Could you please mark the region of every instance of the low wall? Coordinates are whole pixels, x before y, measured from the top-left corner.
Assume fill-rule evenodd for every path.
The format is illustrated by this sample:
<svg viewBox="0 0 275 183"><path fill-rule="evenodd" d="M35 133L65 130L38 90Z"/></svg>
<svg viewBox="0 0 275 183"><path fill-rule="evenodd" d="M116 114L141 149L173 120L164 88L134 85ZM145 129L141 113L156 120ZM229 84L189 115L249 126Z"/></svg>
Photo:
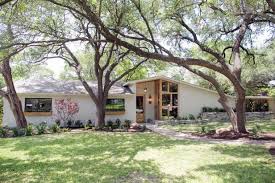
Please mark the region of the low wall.
<svg viewBox="0 0 275 183"><path fill-rule="evenodd" d="M203 112L201 116L202 118L202 120L213 121L229 121L229 120L228 116L226 112ZM246 119L251 121L252 120L261 120L259 119L268 120L273 119L275 118L275 114L272 112L246 112Z"/></svg>

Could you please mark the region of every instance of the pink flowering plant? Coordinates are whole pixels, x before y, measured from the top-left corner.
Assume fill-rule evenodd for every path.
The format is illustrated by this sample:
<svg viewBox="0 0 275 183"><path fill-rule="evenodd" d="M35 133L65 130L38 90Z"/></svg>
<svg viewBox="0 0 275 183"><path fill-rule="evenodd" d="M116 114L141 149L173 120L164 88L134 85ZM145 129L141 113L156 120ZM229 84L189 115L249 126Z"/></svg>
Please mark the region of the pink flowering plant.
<svg viewBox="0 0 275 183"><path fill-rule="evenodd" d="M55 118L61 122L65 123L69 121L70 120L74 120L75 115L79 112L79 107L78 103L71 100L70 98L65 98L67 99L56 99L54 103L55 105L56 115L55 113Z"/></svg>

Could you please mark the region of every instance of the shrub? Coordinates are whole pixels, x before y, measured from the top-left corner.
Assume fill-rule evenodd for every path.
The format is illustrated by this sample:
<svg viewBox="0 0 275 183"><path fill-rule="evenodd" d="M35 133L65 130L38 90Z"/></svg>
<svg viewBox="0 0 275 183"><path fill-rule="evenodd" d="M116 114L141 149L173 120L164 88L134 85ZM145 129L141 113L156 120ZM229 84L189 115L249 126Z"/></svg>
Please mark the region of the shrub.
<svg viewBox="0 0 275 183"><path fill-rule="evenodd" d="M63 133L64 132L68 132L72 130L69 128L62 128Z"/></svg>
<svg viewBox="0 0 275 183"><path fill-rule="evenodd" d="M84 124L84 130L87 130L91 128L88 124Z"/></svg>
<svg viewBox="0 0 275 183"><path fill-rule="evenodd" d="M47 123L45 122L41 122L40 124L36 126L37 132L39 135L42 134L46 133L47 125Z"/></svg>
<svg viewBox="0 0 275 183"><path fill-rule="evenodd" d="M195 116L193 114L189 114L188 117L189 120L195 120Z"/></svg>
<svg viewBox="0 0 275 183"><path fill-rule="evenodd" d="M182 120L188 120L188 117L184 116L183 115Z"/></svg>
<svg viewBox="0 0 275 183"><path fill-rule="evenodd" d="M251 131L252 131L252 135L255 137L258 137L258 133L259 133L256 127L254 126Z"/></svg>
<svg viewBox="0 0 275 183"><path fill-rule="evenodd" d="M256 125L252 128L251 132L252 130L252 134L254 137L258 137L260 132L262 132L262 130L259 124L254 124Z"/></svg>
<svg viewBox="0 0 275 183"><path fill-rule="evenodd" d="M202 133L206 133L206 125L202 125L200 131Z"/></svg>
<svg viewBox="0 0 275 183"><path fill-rule="evenodd" d="M67 122L67 127L70 128L73 126L74 122L73 120L69 119Z"/></svg>
<svg viewBox="0 0 275 183"><path fill-rule="evenodd" d="M4 138L8 136L8 129L4 127L0 127L0 137L3 137Z"/></svg>
<svg viewBox="0 0 275 183"><path fill-rule="evenodd" d="M107 127L113 129L113 121L109 120L107 122Z"/></svg>
<svg viewBox="0 0 275 183"><path fill-rule="evenodd" d="M17 128L12 128L13 136L14 137L18 137L19 135L19 129Z"/></svg>
<svg viewBox="0 0 275 183"><path fill-rule="evenodd" d="M54 133L59 133L60 131L60 126L56 124L53 124L51 127L51 131Z"/></svg>
<svg viewBox="0 0 275 183"><path fill-rule="evenodd" d="M75 126L79 128L83 127L83 123L79 120L78 119L75 123Z"/></svg>
<svg viewBox="0 0 275 183"><path fill-rule="evenodd" d="M30 124L28 124L26 128L26 133L25 131L26 136L32 136L33 134L33 126Z"/></svg>
<svg viewBox="0 0 275 183"><path fill-rule="evenodd" d="M124 121L125 125L125 126L127 129L130 128L131 122L132 124L131 120L126 120Z"/></svg>
<svg viewBox="0 0 275 183"><path fill-rule="evenodd" d="M226 111L222 108L214 107L216 108L208 107L202 107L202 112L224 112Z"/></svg>
<svg viewBox="0 0 275 183"><path fill-rule="evenodd" d="M114 128L119 128L121 125L121 120L118 118L117 118L114 125L113 124Z"/></svg>
<svg viewBox="0 0 275 183"><path fill-rule="evenodd" d="M260 125L259 124L255 124L255 128L260 132L262 132L262 129Z"/></svg>
<svg viewBox="0 0 275 183"><path fill-rule="evenodd" d="M94 127L95 125L94 121L93 123L92 120L89 119L86 123L89 127Z"/></svg>
<svg viewBox="0 0 275 183"><path fill-rule="evenodd" d="M26 135L26 129L24 128L19 128L15 127L17 128L12 128L13 136L13 137L17 137Z"/></svg>
<svg viewBox="0 0 275 183"><path fill-rule="evenodd" d="M61 123L61 120L60 119L56 119L55 121L56 125L60 127Z"/></svg>

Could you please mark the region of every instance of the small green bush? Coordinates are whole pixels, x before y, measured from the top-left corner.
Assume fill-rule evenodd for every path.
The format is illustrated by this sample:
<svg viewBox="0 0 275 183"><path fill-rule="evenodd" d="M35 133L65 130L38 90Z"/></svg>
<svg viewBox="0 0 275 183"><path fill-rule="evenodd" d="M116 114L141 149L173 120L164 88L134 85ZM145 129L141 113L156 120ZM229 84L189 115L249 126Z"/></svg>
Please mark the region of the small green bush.
<svg viewBox="0 0 275 183"><path fill-rule="evenodd" d="M183 115L182 120L188 120L188 117L184 116Z"/></svg>
<svg viewBox="0 0 275 183"><path fill-rule="evenodd" d="M255 137L259 137L259 133L263 131L262 130L259 124L255 124L255 125L252 129L252 135Z"/></svg>
<svg viewBox="0 0 275 183"><path fill-rule="evenodd" d="M84 130L87 130L91 128L88 124L84 124Z"/></svg>
<svg viewBox="0 0 275 183"><path fill-rule="evenodd" d="M95 125L94 126L95 123L91 121L93 120L88 120L86 123L89 127L94 127Z"/></svg>
<svg viewBox="0 0 275 183"><path fill-rule="evenodd" d="M15 127L16 128L12 128L13 136L14 137L18 137L19 135L19 129Z"/></svg>
<svg viewBox="0 0 275 183"><path fill-rule="evenodd" d="M188 117L189 120L195 120L195 116L193 114L189 114Z"/></svg>
<svg viewBox="0 0 275 183"><path fill-rule="evenodd" d="M78 119L75 123L75 127L81 128L82 126L83 128L83 123L79 120Z"/></svg>
<svg viewBox="0 0 275 183"><path fill-rule="evenodd" d="M206 127L206 125L202 125L201 128L200 132L202 133L206 133L207 132Z"/></svg>
<svg viewBox="0 0 275 183"><path fill-rule="evenodd" d="M110 130L110 128L113 129L113 121L109 120L107 122L107 126Z"/></svg>
<svg viewBox="0 0 275 183"><path fill-rule="evenodd" d="M130 128L131 122L132 124L131 120L126 120L124 121L125 125L125 126L127 129Z"/></svg>
<svg viewBox="0 0 275 183"><path fill-rule="evenodd" d="M46 133L47 125L47 123L45 122L41 122L40 124L36 126L37 132L39 135Z"/></svg>
<svg viewBox="0 0 275 183"><path fill-rule="evenodd" d="M67 123L67 127L70 128L74 125L74 121L72 120L68 120Z"/></svg>
<svg viewBox="0 0 275 183"><path fill-rule="evenodd" d="M62 132L70 132L72 130L69 128L62 128Z"/></svg>
<svg viewBox="0 0 275 183"><path fill-rule="evenodd" d="M33 134L33 128L32 124L28 124L25 131L27 132L25 132L26 136L32 136Z"/></svg>
<svg viewBox="0 0 275 183"><path fill-rule="evenodd" d="M8 136L8 129L4 127L0 127L0 137L3 137L4 138Z"/></svg>
<svg viewBox="0 0 275 183"><path fill-rule="evenodd" d="M118 118L117 118L114 125L113 125L115 130L115 128L119 128L121 125L121 120Z"/></svg>
<svg viewBox="0 0 275 183"><path fill-rule="evenodd" d="M202 107L202 112L224 112L226 111L222 108L214 107L215 108L211 107Z"/></svg>
<svg viewBox="0 0 275 183"><path fill-rule="evenodd" d="M14 127L16 128L12 128L13 136L14 137L25 136L26 134L26 129L24 128L20 128Z"/></svg>
<svg viewBox="0 0 275 183"><path fill-rule="evenodd" d="M60 131L60 126L56 124L53 124L51 127L51 131L54 133L59 133Z"/></svg>
<svg viewBox="0 0 275 183"><path fill-rule="evenodd" d="M56 119L55 122L60 128L61 122L61 120L60 119Z"/></svg>

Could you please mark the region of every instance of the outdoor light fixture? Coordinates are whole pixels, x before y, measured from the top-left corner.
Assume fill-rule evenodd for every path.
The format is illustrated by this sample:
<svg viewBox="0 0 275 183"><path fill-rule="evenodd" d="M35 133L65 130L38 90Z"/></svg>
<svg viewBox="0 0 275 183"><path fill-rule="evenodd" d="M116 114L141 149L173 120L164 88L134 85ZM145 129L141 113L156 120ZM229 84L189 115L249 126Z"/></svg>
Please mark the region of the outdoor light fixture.
<svg viewBox="0 0 275 183"><path fill-rule="evenodd" d="M148 100L149 104L153 103L152 102L152 97L150 93Z"/></svg>
<svg viewBox="0 0 275 183"><path fill-rule="evenodd" d="M148 92L147 91L147 88L144 88L144 93Z"/></svg>

